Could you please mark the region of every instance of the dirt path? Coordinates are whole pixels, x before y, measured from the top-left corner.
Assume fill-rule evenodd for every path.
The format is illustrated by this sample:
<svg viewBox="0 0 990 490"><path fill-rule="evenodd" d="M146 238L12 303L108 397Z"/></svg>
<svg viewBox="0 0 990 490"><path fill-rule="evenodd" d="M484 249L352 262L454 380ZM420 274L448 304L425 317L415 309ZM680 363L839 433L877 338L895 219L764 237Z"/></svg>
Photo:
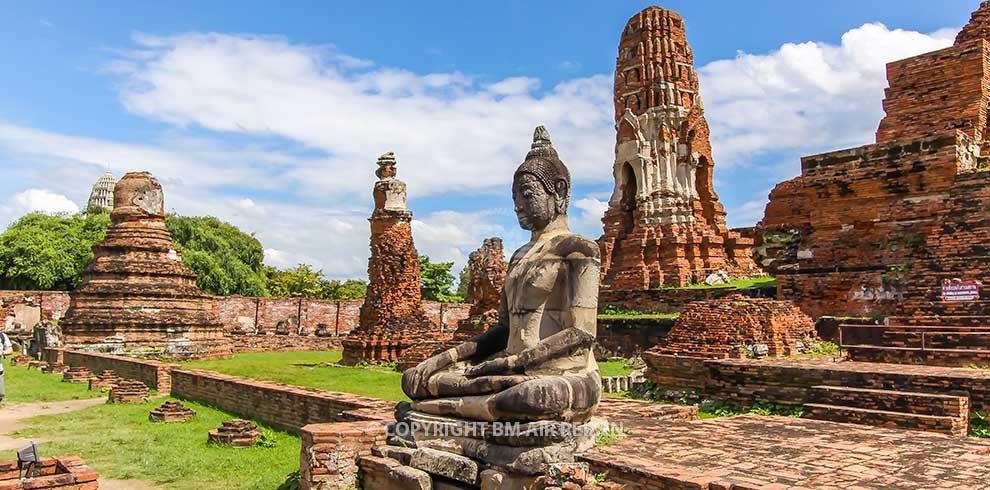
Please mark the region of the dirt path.
<svg viewBox="0 0 990 490"><path fill-rule="evenodd" d="M30 443L32 440L14 438L8 434L27 427L24 420L39 415L57 414L77 411L106 402L104 398L53 402L21 403L8 403L0 407L0 460L7 459L6 451L13 451ZM99 484L101 490L162 490L149 482L137 480L116 480L101 478ZM45 440L37 439L34 442L42 442Z"/></svg>

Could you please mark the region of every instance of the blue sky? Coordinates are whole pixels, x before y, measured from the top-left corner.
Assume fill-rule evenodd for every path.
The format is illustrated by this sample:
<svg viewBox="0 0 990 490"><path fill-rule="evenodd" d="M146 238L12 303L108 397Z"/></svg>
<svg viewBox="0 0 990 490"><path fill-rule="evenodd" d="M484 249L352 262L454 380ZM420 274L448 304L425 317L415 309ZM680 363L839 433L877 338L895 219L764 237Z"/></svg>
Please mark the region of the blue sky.
<svg viewBox="0 0 990 490"><path fill-rule="evenodd" d="M213 214L259 236L272 266L313 263L333 277L361 277L366 269L370 193L376 156L386 151L396 151L400 177L408 182L419 251L460 265L485 236L502 235L510 249L526 240L510 212L509 183L513 168L526 153L533 126L545 123L576 180L571 214L574 229L597 239L600 214L611 190L611 79L619 33L628 18L650 3L640 2L255 2L0 2L0 165L0 228L27 211L69 211L84 204L91 185L103 171L152 170L165 186L167 208L186 215ZM826 2L677 1L661 3L685 17L715 146L716 188L734 226L749 226L761 217L766 195L776 183L799 173L799 156L870 143L881 113L884 62L947 46L978 4L974 1L832 1Z"/></svg>

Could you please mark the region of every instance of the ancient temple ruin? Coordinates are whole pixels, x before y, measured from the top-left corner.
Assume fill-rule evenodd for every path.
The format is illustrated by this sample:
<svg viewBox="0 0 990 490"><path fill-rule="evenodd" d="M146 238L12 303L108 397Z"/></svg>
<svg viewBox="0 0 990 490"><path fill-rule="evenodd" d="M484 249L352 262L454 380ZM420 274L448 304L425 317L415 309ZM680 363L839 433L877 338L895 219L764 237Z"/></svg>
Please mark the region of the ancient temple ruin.
<svg viewBox="0 0 990 490"><path fill-rule="evenodd" d="M718 270L726 270L733 275L750 275L756 267L751 257L752 240L727 229L724 210L713 187L713 163L708 124L705 119L690 45L686 42L684 22L677 13L657 7L649 7L631 18L621 36L614 80L616 135L614 174L615 186L604 219L604 234L599 241L602 252L602 289L645 289L668 285L680 286L704 280L706 275Z"/></svg>
<svg viewBox="0 0 990 490"><path fill-rule="evenodd" d="M467 293L467 300L472 304L468 317L460 321L454 335L455 340L467 340L497 325L499 320L499 306L501 299L505 280L506 268L502 240L496 237L492 237L484 240L482 247L470 254L468 266L469 270L469 283Z"/></svg>
<svg viewBox="0 0 990 490"><path fill-rule="evenodd" d="M196 285L196 276L183 262L165 225L164 198L161 184L148 172L133 172L125 175L115 186L111 224L104 240L93 248L95 257L84 270L82 284L70 293L70 305L61 323L67 346L95 350L132 354L164 354L173 357L196 357L226 355L230 353L213 299L202 292Z"/></svg>
<svg viewBox="0 0 990 490"><path fill-rule="evenodd" d="M420 341L430 339L435 328L423 310L418 254L413 241L411 226L412 214L406 204L406 183L396 178L395 155L389 151L378 159L377 181L373 191L375 207L371 217L371 255L368 268L369 285L360 315L360 324L343 342L342 363L351 365L363 362L374 362L396 361L406 350Z"/></svg>
<svg viewBox="0 0 990 490"><path fill-rule="evenodd" d="M91 191L87 204L87 210L96 209L102 209L108 211L112 211L113 207L113 194L117 181L116 177L109 171L102 175L94 185Z"/></svg>
<svg viewBox="0 0 990 490"><path fill-rule="evenodd" d="M771 193L765 216L757 228L759 261L778 278L779 297L793 300L811 315L889 315L891 324L946 325L985 325L990 313L990 299L982 286L990 277L990 175L985 144L988 133L987 107L990 103L990 42L990 2L983 2L950 47L887 64L888 86L883 104L886 115L880 122L874 144L801 158L801 176L779 184Z"/></svg>

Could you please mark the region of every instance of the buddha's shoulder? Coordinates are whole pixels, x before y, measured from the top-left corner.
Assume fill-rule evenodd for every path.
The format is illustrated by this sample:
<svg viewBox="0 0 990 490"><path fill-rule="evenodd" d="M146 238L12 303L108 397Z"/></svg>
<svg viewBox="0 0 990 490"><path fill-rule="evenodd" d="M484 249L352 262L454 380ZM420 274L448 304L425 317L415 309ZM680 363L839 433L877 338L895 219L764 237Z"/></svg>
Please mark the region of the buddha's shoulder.
<svg viewBox="0 0 990 490"><path fill-rule="evenodd" d="M590 258L596 260L600 258L600 250L598 245L595 241L580 235L571 233L567 233L555 238L555 243L553 247L554 253L561 257L569 259L581 259Z"/></svg>

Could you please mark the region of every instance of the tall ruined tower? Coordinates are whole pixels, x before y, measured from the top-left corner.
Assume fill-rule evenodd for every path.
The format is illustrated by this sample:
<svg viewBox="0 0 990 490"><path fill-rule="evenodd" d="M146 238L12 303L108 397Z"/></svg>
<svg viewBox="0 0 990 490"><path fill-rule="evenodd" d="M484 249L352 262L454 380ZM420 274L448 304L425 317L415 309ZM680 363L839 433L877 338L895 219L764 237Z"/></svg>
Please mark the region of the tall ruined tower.
<svg viewBox="0 0 990 490"><path fill-rule="evenodd" d="M343 341L342 363L348 365L396 361L411 347L425 340L435 338L437 330L425 314L422 303L420 267L411 229L412 212L407 207L406 183L396 178L396 160L390 151L378 159L377 181L373 191L375 208L369 220L371 224L371 255L368 268L369 283L367 293L360 312L360 324Z"/></svg>
<svg viewBox="0 0 990 490"><path fill-rule="evenodd" d="M756 269L750 254L751 240L727 229L724 210L713 188L713 163L708 125L705 119L691 49L686 40L684 22L677 13L654 6L643 10L628 21L620 39L614 82L616 133L614 172L615 186L604 219L604 234L599 242L602 252L602 289L647 289L667 285L679 286L703 280L707 274L723 268L733 274L748 274Z"/></svg>

